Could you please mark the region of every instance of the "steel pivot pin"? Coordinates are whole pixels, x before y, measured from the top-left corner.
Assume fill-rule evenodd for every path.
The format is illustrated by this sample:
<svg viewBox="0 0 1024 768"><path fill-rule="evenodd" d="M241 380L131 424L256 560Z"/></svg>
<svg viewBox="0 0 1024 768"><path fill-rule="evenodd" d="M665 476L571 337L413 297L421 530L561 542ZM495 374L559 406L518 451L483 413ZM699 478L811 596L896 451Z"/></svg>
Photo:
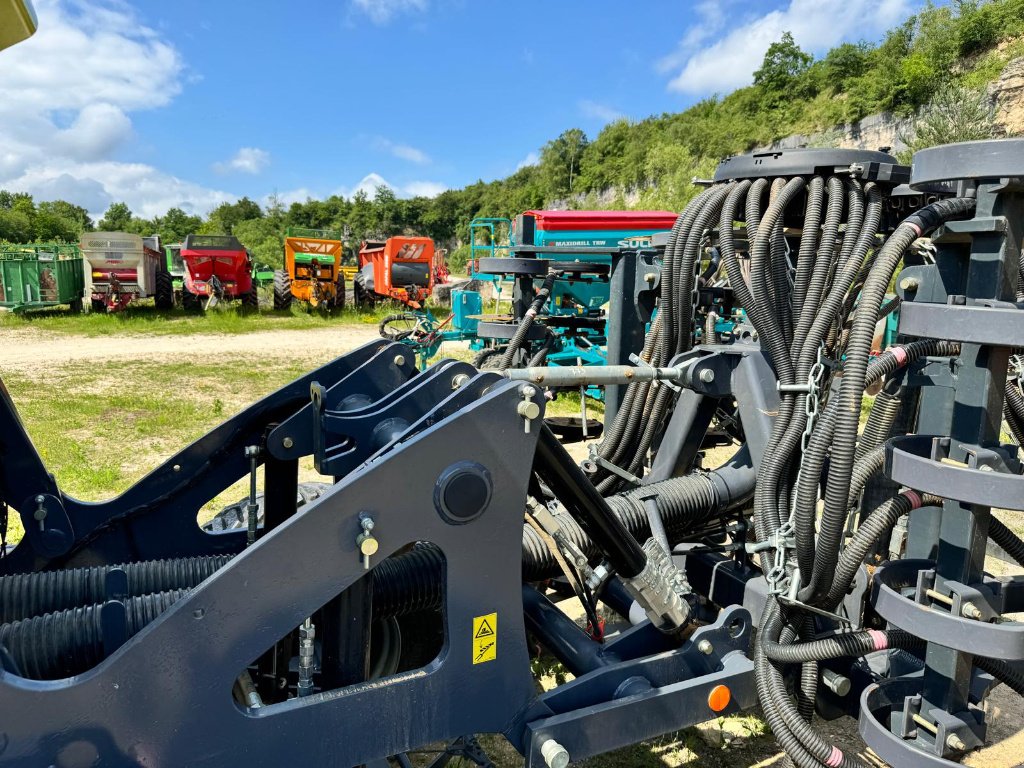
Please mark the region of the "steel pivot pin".
<svg viewBox="0 0 1024 768"><path fill-rule="evenodd" d="M536 393L536 389L532 386L526 385L521 391L523 399L517 406L517 412L524 420L524 430L526 434L530 434L530 428L531 421L537 418L540 414L540 406L533 402L532 398Z"/></svg>
<svg viewBox="0 0 1024 768"><path fill-rule="evenodd" d="M356 543L362 556L365 571L370 569L370 557L378 551L379 543L372 534L375 524L372 518L367 515L361 515L360 518L361 533L356 537Z"/></svg>

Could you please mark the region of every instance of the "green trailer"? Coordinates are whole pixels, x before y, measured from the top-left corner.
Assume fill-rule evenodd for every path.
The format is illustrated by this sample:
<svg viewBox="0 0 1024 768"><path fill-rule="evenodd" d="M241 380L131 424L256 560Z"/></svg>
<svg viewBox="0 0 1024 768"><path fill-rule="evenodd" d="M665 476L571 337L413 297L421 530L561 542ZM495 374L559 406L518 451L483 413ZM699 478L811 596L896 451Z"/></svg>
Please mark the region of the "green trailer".
<svg viewBox="0 0 1024 768"><path fill-rule="evenodd" d="M84 306L85 284L84 263L79 246L71 244L43 244L9 245L0 245L0 307L17 312L38 308L62 305L69 305L73 312L81 312Z"/></svg>

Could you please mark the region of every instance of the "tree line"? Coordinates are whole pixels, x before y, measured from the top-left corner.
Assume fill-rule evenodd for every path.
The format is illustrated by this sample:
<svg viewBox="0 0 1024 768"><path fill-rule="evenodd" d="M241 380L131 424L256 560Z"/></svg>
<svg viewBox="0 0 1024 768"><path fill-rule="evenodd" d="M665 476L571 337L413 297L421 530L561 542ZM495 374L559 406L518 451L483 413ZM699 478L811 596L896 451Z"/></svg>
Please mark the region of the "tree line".
<svg viewBox="0 0 1024 768"><path fill-rule="evenodd" d="M384 237L405 232L427 235L453 249L467 242L469 221L476 216L512 216L523 211L547 206L616 208L635 207L681 210L695 192L693 177L708 177L720 158L752 149L796 133L808 134L882 111L911 116L922 109L927 121L912 147L958 139L983 137L987 129L983 87L998 76L1008 58L1024 54L1024 0L956 0L950 5L928 6L874 43L843 43L817 59L800 48L788 32L769 47L751 85L722 96L709 97L681 112L609 123L592 139L578 128L570 128L541 148L538 161L500 180L478 182L432 197L399 198L386 186L373 193L284 204L272 196L264 206L248 198L220 205L203 218L174 207L153 220L135 216L125 203L114 203L95 224L85 209L66 201L35 202L30 195L0 191L0 241L73 240L92 228L162 235L166 243L179 240L191 232L236 235L263 263L280 264L284 229L288 226L338 229L353 244L368 236ZM972 104L969 117L953 105ZM965 128L950 127L951 119L963 121ZM456 250L456 262L466 254Z"/></svg>

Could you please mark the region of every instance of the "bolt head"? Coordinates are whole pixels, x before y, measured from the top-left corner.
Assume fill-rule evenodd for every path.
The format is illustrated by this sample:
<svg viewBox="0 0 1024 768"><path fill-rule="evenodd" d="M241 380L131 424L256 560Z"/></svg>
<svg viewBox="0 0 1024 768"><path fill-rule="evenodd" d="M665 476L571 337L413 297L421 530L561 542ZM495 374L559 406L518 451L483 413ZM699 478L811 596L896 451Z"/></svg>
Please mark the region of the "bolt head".
<svg viewBox="0 0 1024 768"><path fill-rule="evenodd" d="M393 362L396 367L400 367L405 365L406 359L403 355L396 355Z"/></svg>
<svg viewBox="0 0 1024 768"><path fill-rule="evenodd" d="M981 610L972 602L967 602L962 605L961 612L964 617L975 619L979 619L983 616Z"/></svg>
<svg viewBox="0 0 1024 768"><path fill-rule="evenodd" d="M524 398L530 398L534 397L536 393L536 390L533 386L527 385L522 388L521 393Z"/></svg>
<svg viewBox="0 0 1024 768"><path fill-rule="evenodd" d="M706 368L700 371L699 377L700 381L704 383L712 383L715 379L715 374L713 370L709 368Z"/></svg>
<svg viewBox="0 0 1024 768"><path fill-rule="evenodd" d="M38 504L43 504L45 500L44 496L40 494L35 497L35 502Z"/></svg>
<svg viewBox="0 0 1024 768"><path fill-rule="evenodd" d="M915 291L919 286L919 282L916 278L906 277L900 280L899 285L900 289L904 291Z"/></svg>
<svg viewBox="0 0 1024 768"><path fill-rule="evenodd" d="M947 736L946 742L948 747L957 751L966 751L967 746L957 734L953 733Z"/></svg>
<svg viewBox="0 0 1024 768"><path fill-rule="evenodd" d="M283 448L289 449L294 446L294 440L290 437L285 437L282 442Z"/></svg>
<svg viewBox="0 0 1024 768"><path fill-rule="evenodd" d="M466 374L459 374L452 378L452 389L456 390L465 385L469 381L470 377Z"/></svg>
<svg viewBox="0 0 1024 768"><path fill-rule="evenodd" d="M714 647L710 641L706 639L701 639L698 644L697 647L700 652L706 655L710 655L714 652Z"/></svg>

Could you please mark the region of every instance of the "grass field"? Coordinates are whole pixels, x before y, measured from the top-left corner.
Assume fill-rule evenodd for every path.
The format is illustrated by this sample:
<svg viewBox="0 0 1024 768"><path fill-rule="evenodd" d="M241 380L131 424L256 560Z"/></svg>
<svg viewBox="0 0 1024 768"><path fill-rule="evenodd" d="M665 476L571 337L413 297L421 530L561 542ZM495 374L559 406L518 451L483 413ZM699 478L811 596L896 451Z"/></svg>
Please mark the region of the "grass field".
<svg viewBox="0 0 1024 768"><path fill-rule="evenodd" d="M288 311L271 310L272 302L262 300L258 314L241 309L237 302L220 303L204 313L188 313L180 309L158 311L151 300L140 300L130 305L126 310L115 313L72 313L63 307L15 314L7 313L0 314L0 326L13 329L31 328L46 332L91 337L112 334L184 335L199 332L241 334L274 329L300 330L307 328L322 328L337 323L376 324L385 316L402 310L395 304L381 303L369 308L357 308L349 303L343 310L314 309L296 301ZM446 316L447 309L438 310Z"/></svg>

